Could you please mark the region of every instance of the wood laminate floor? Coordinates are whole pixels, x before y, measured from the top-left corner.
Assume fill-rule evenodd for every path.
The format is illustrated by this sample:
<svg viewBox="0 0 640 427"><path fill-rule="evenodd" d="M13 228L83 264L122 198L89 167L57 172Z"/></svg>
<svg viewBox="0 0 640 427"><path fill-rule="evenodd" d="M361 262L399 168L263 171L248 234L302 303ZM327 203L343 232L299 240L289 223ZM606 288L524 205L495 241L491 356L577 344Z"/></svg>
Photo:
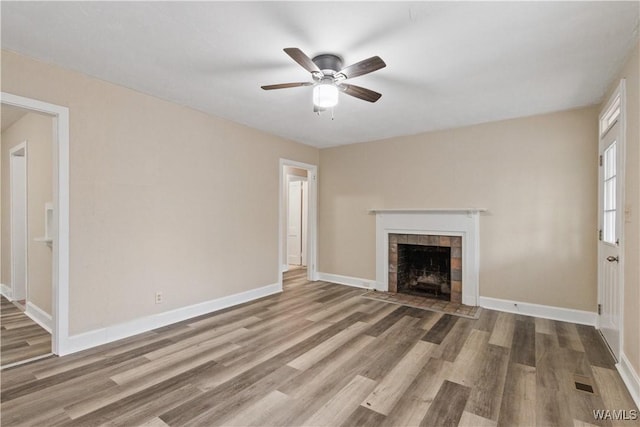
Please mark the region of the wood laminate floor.
<svg viewBox="0 0 640 427"><path fill-rule="evenodd" d="M21 361L48 354L51 352L51 335L39 325L32 320L11 302L2 295L0 307L0 366L4 366Z"/></svg>
<svg viewBox="0 0 640 427"><path fill-rule="evenodd" d="M304 269L287 272L283 293L72 355L41 361L1 372L1 425L222 426L380 426L518 426L571 426L612 425L612 420L595 420L593 409L636 410L596 331L590 327L486 310L475 320L362 298L362 290L323 282L307 283ZM593 393L576 389L575 382L593 388ZM625 421L621 425L637 425L637 421Z"/></svg>

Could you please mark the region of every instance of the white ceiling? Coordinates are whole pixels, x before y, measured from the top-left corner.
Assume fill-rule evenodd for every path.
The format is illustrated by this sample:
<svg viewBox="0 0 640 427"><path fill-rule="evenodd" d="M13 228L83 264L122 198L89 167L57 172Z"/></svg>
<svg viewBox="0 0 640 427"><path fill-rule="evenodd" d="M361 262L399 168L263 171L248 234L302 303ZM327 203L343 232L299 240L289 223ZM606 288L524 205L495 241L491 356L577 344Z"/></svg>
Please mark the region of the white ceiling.
<svg viewBox="0 0 640 427"><path fill-rule="evenodd" d="M280 136L319 147L347 144L598 104L638 36L639 2L194 2L1 2L2 47L194 108ZM377 54L388 64L385 69L347 81L384 94L375 105L342 94L333 121L329 113L319 116L312 112L311 87L263 91L260 85L310 80L310 75L281 50L286 47L298 47L310 56L326 52L342 55L346 66Z"/></svg>

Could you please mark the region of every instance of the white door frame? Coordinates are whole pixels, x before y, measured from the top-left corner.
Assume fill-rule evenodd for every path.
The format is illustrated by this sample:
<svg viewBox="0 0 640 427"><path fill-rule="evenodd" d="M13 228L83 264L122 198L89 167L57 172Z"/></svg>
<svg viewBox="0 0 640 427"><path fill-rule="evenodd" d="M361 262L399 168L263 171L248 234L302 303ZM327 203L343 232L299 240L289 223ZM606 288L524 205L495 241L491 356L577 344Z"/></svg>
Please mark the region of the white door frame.
<svg viewBox="0 0 640 427"><path fill-rule="evenodd" d="M286 206L284 206L285 197L284 193L286 180L285 171L285 167L288 166L307 170L308 194L307 246L307 277L309 281L317 281L317 166L296 161L281 158L279 162L279 229L278 238L279 242L278 249L279 253L278 260L278 282L282 290L282 267L285 261L284 256L286 245L286 241L283 237L283 233L286 228Z"/></svg>
<svg viewBox="0 0 640 427"><path fill-rule="evenodd" d="M52 290L52 352L59 355L70 354L69 347L69 108L4 92L1 92L0 103L50 115L53 119L53 163L52 167L53 177L53 222L54 226L52 232L53 243Z"/></svg>
<svg viewBox="0 0 640 427"><path fill-rule="evenodd" d="M621 219L616 232L618 239L618 299L617 304L619 312L619 338L617 343L607 343L617 358L622 353L624 337L624 278L625 246L624 230L625 186L626 146L626 79L622 79L600 113L598 131L598 154L600 154L600 144L606 133L613 125L606 126L603 130L603 117L618 97L620 101L620 111L617 121L619 132L617 140L617 148L619 159L619 167L617 171L617 185L619 189L620 198L619 202ZM602 243L598 239L597 263L598 275L598 307L603 302L603 271L601 271ZM598 181L598 227L602 231L602 214L601 210L600 177L601 170L599 170ZM596 327L600 329L601 316L597 315ZM618 348L611 347L616 345Z"/></svg>
<svg viewBox="0 0 640 427"><path fill-rule="evenodd" d="M28 210L27 185L28 185L27 154L27 141L23 141L10 149L9 154L9 163L10 211L9 215L10 229L10 263L11 285L11 292L13 300L18 300L27 299L28 281L28 218L27 214ZM24 282L19 288L16 284L15 265L17 256L16 249L14 244L15 238L14 234L15 228L14 196L16 191L14 177L14 157L24 157L24 171L23 184L20 193L25 197L24 210L22 214L24 222L24 253L22 254L24 262ZM22 150L22 155L18 154Z"/></svg>

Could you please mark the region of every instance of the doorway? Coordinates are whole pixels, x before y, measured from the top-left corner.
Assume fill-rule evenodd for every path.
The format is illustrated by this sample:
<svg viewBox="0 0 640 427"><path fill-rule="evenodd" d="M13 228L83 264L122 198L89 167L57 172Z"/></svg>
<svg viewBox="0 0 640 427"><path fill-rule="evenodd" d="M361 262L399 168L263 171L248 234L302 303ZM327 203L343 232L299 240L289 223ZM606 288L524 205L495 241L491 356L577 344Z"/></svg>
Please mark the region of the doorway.
<svg viewBox="0 0 640 427"><path fill-rule="evenodd" d="M51 242L46 240L48 225L47 207L51 204L53 191L52 180L53 118L49 115L13 106L2 105L1 129L2 133L1 155L2 169L1 189L2 197L1 210L2 232L0 236L1 253L0 281L3 285L2 310L3 337L0 352L0 369L4 369L51 355L52 298L53 290L52 281L53 263Z"/></svg>
<svg viewBox="0 0 640 427"><path fill-rule="evenodd" d="M42 207L42 222L49 220L50 229L50 236L38 236L43 238L39 245L50 245L51 257L51 316L50 320L51 338L51 352L58 355L63 355L73 352L69 337L69 183L69 110L65 107L8 93L1 92L1 103L3 108L8 107L22 109L32 112L49 116L51 120L52 147L51 158L52 195L50 205ZM3 120L7 117L3 113ZM6 287L2 286L3 292Z"/></svg>
<svg viewBox="0 0 640 427"><path fill-rule="evenodd" d="M308 189L307 172L304 170L287 167L287 177L288 187L286 205L287 203L287 266L302 267L307 267L307 250L306 246L307 238L308 210Z"/></svg>
<svg viewBox="0 0 640 427"><path fill-rule="evenodd" d="M282 274L291 269L306 269L306 279L312 281L316 280L316 238L317 206L316 200L317 188L317 166L284 159L280 159L280 209L279 280L282 285Z"/></svg>
<svg viewBox="0 0 640 427"><path fill-rule="evenodd" d="M622 329L624 290L623 276L624 252L624 223L623 219L624 205L624 187L625 143L624 139L625 107L625 83L623 79L599 116L599 125L598 220L599 225L598 248L598 328L618 362L620 358L620 350L622 346Z"/></svg>

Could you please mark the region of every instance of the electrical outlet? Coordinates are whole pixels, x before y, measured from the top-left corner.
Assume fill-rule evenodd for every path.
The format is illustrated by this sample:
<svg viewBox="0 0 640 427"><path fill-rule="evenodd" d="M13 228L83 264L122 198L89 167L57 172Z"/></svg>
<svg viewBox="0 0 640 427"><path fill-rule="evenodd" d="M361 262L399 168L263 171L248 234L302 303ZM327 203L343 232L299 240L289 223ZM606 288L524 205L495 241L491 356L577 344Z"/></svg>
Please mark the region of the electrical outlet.
<svg viewBox="0 0 640 427"><path fill-rule="evenodd" d="M155 303L157 304L161 304L163 301L163 296L162 292L157 291L155 295Z"/></svg>

